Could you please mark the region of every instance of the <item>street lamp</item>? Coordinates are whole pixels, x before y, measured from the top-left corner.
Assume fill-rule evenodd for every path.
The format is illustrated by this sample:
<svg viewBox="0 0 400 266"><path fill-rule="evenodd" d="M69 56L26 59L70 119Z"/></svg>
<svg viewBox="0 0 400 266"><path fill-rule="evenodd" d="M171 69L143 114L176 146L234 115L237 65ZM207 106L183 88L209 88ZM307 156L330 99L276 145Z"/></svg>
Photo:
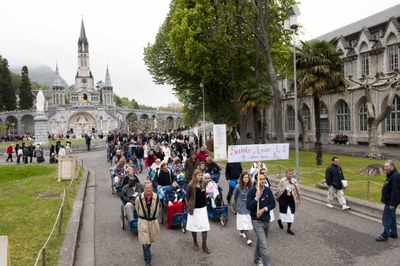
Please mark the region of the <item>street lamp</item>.
<svg viewBox="0 0 400 266"><path fill-rule="evenodd" d="M200 86L201 90L202 88L203 98L202 96L203 104L203 137L204 141L203 146L207 146L204 144L206 144L206 140L205 127L205 92L204 85L201 81Z"/></svg>
<svg viewBox="0 0 400 266"><path fill-rule="evenodd" d="M297 5L294 5L288 9L288 13L289 19L285 20L284 25L284 29L292 31L293 51L293 55L294 81L294 99L295 121L295 146L296 168L296 179L299 180L299 137L298 116L297 81L296 57L296 48L295 39L296 29L298 28L298 24L297 17L301 14Z"/></svg>

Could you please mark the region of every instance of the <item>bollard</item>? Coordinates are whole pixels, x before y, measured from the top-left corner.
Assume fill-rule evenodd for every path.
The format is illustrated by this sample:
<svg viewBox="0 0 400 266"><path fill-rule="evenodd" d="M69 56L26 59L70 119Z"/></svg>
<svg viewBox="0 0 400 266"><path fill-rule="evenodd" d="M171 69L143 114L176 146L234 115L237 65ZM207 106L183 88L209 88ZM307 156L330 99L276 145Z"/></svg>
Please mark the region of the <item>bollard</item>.
<svg viewBox="0 0 400 266"><path fill-rule="evenodd" d="M46 266L46 255L45 252L46 254L46 249L44 248L42 248L42 266Z"/></svg>
<svg viewBox="0 0 400 266"><path fill-rule="evenodd" d="M63 216L64 206L61 206L61 211L60 218L59 229L58 232L60 236L61 233L62 226L62 222Z"/></svg>
<svg viewBox="0 0 400 266"><path fill-rule="evenodd" d="M367 201L369 201L370 191L370 180L368 180L367 183Z"/></svg>

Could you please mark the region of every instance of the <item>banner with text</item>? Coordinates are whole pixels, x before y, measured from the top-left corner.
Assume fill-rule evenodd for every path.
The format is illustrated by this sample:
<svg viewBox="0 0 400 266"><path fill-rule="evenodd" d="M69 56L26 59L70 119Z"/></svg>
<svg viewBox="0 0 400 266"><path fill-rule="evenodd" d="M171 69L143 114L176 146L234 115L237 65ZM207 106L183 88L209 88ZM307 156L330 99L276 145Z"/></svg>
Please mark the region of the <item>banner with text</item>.
<svg viewBox="0 0 400 266"><path fill-rule="evenodd" d="M252 162L257 161L278 160L282 160L289 159L289 143L279 143L275 144L264 144L242 145L233 145L228 146L228 162L232 163L235 162Z"/></svg>
<svg viewBox="0 0 400 266"><path fill-rule="evenodd" d="M226 133L226 125L224 124L214 124L213 132L214 140L214 159L218 161L221 160L225 160L227 156L226 150L227 146Z"/></svg>

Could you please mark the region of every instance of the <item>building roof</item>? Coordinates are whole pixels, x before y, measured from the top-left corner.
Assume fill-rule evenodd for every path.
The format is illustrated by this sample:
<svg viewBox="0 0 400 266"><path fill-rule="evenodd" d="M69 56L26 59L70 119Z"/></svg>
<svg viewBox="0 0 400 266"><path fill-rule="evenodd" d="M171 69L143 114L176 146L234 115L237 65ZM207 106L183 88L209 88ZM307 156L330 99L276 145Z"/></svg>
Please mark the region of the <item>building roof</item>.
<svg viewBox="0 0 400 266"><path fill-rule="evenodd" d="M83 19L82 17L81 26L80 36L78 42L79 43L89 44L88 43L88 41L86 36L84 24Z"/></svg>
<svg viewBox="0 0 400 266"><path fill-rule="evenodd" d="M325 34L320 36L314 39L325 40L330 40L341 35L346 36L359 32L363 29L363 27L369 28L380 24L387 23L389 18L393 17L397 18L400 17L400 4L387 9L365 18L358 21Z"/></svg>
<svg viewBox="0 0 400 266"><path fill-rule="evenodd" d="M63 85L60 77L58 68L58 64L56 64L55 78L54 79L53 84L53 88L63 88Z"/></svg>
<svg viewBox="0 0 400 266"><path fill-rule="evenodd" d="M50 90L42 90L43 94L46 99L51 98L52 98L52 91ZM32 92L35 97L36 98L39 91L40 90L32 90Z"/></svg>
<svg viewBox="0 0 400 266"><path fill-rule="evenodd" d="M108 68L108 66L107 64L106 73L104 87L109 87L113 88L112 87L111 81Z"/></svg>

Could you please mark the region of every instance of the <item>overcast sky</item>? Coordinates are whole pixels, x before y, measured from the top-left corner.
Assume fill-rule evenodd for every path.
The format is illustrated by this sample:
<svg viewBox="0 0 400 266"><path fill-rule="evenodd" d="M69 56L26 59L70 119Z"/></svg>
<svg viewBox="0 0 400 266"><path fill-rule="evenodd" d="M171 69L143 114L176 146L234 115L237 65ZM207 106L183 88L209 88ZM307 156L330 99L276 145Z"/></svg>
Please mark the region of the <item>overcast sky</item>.
<svg viewBox="0 0 400 266"><path fill-rule="evenodd" d="M89 43L90 63L95 82L104 80L106 67L108 63L112 84L116 94L122 97L133 98L141 104L156 106L164 106L172 102L177 102L170 86L155 85L143 61L143 49L149 42L153 43L159 28L169 10L169 0L142 0L138 1L128 0L91 0L0 0L0 54L8 60L11 67L41 65L46 64L54 69L57 60L60 74L70 85L74 83L74 79L77 69L77 43L80 31L81 19L83 15L87 38ZM317 37L323 34L398 4L400 0L337 0L333 1L323 0L303 0L299 6L301 14L298 20L303 26L301 39L305 40Z"/></svg>

